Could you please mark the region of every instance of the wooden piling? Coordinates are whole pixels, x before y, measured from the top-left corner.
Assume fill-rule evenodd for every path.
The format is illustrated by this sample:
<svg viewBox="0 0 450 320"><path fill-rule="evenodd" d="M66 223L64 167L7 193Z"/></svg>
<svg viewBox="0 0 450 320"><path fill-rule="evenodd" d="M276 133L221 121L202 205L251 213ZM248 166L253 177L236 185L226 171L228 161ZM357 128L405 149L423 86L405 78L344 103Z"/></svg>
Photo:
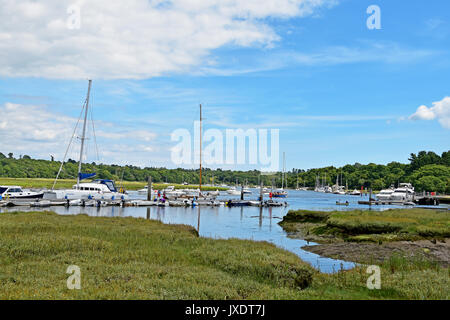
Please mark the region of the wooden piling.
<svg viewBox="0 0 450 320"><path fill-rule="evenodd" d="M147 201L152 201L152 178L151 175L148 179L148 183L147 196Z"/></svg>
<svg viewBox="0 0 450 320"><path fill-rule="evenodd" d="M261 180L260 185L260 196L259 198L260 204L261 207L263 203L263 183Z"/></svg>

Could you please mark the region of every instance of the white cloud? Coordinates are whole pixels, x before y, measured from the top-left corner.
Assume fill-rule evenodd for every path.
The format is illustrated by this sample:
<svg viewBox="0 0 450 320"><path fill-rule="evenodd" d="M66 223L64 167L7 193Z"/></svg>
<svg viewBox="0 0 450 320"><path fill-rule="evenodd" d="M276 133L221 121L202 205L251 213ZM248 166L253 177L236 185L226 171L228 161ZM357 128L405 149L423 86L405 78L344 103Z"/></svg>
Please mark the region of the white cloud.
<svg viewBox="0 0 450 320"><path fill-rule="evenodd" d="M10 102L0 105L0 135L1 139L0 152L6 153L12 152L16 155L25 154L35 157L48 159L50 154L54 155L58 160L62 159L74 129L77 119L56 113L39 106L15 104ZM155 150L151 144L156 137L155 133L140 129L130 129L114 123L101 122L105 129L109 129L114 131L98 130L96 135L99 140L100 161L108 163L119 162L128 157L137 150L149 152ZM97 154L93 144L93 136L90 130L92 126L88 126L88 139L87 148L91 156L89 161L99 160L91 158ZM79 142L74 142L68 156L78 159L79 149ZM115 150L114 157L109 157L111 149ZM77 129L82 129L80 124Z"/></svg>
<svg viewBox="0 0 450 320"><path fill-rule="evenodd" d="M280 38L267 22L267 18L275 18L284 19L312 14L319 7L333 5L337 0L207 0L177 0L167 1L159 0L97 1L75 0L71 3L58 0L32 1L0 0L0 75L11 77L39 77L67 79L101 78L105 79L124 78L145 78L171 72L185 72L199 66L212 66L216 63L210 57L212 50L228 45L243 46L270 46ZM76 3L81 9L81 28L71 30L66 26L70 16L67 12L68 7Z"/></svg>
<svg viewBox="0 0 450 320"><path fill-rule="evenodd" d="M438 119L439 123L445 128L450 129L450 97L446 97L440 101L433 102L433 107L428 107L424 105L420 106L414 114L409 117L410 120L431 120Z"/></svg>

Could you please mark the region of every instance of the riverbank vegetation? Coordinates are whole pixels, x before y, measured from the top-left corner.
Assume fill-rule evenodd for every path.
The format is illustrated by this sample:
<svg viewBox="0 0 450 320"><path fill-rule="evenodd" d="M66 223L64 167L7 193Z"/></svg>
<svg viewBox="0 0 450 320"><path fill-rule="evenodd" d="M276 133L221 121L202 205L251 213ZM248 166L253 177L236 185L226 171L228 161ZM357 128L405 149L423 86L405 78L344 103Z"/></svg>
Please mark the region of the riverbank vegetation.
<svg viewBox="0 0 450 320"><path fill-rule="evenodd" d="M280 224L287 232L294 232L298 229L301 229L303 234L306 232L313 237L315 241L324 242L336 241L340 240L354 242L376 242L410 240L408 241L427 239L441 239L450 238L450 211L445 209L441 210L416 209L394 209L383 211L353 210L354 211L334 211L328 212L300 210L294 211L292 210L285 216Z"/></svg>
<svg viewBox="0 0 450 320"><path fill-rule="evenodd" d="M396 264L404 258L412 264L430 263L446 268L450 267L450 210L403 209L382 211L337 211L329 212L297 210L289 212L280 224L290 237L303 239L321 244L320 245L306 246L302 249L327 257L360 263L373 264Z"/></svg>
<svg viewBox="0 0 450 320"><path fill-rule="evenodd" d="M0 213L0 299L448 299L449 275L447 270L426 261L411 263L403 257L394 258L381 265L381 290L369 290L366 286L368 276L364 266L330 275L317 272L294 254L278 248L268 243L234 239L226 240L201 238L192 227L179 225L165 225L157 221L133 218L121 218L89 217L85 215L63 216L48 212ZM69 275L65 273L69 265L77 265L81 272L81 290L69 290L66 285Z"/></svg>
<svg viewBox="0 0 450 320"><path fill-rule="evenodd" d="M422 151L417 154L411 154L408 165L394 161L386 165L379 165L371 163L366 165L357 163L338 168L330 166L330 167L305 170L294 169L286 174L287 186L294 189L297 185L314 188L317 177L327 185L335 184L337 176L342 177L339 182L343 185L347 185L349 189L371 188L375 191L383 189L401 182L411 182L419 192L423 191L445 193L450 194L450 150L439 155L433 152ZM190 169L171 169L151 167L142 168L128 165L124 166L101 164L93 163L83 164L83 172L96 172L98 178L112 179L117 181L144 182L151 176L154 183L167 182L173 184L181 184L185 182L195 185L199 183L199 170ZM44 178L53 179L57 174L61 161L37 160L25 155L20 155L17 159L11 152L7 155L0 153L0 177L21 178ZM202 175L203 184L225 184L232 185L236 182L257 185L261 181L267 186L272 186L272 179L276 187L281 187L281 171L269 177L256 170L250 171L212 170L204 167ZM76 161L69 159L64 166L60 175L61 179L76 179L78 169Z"/></svg>

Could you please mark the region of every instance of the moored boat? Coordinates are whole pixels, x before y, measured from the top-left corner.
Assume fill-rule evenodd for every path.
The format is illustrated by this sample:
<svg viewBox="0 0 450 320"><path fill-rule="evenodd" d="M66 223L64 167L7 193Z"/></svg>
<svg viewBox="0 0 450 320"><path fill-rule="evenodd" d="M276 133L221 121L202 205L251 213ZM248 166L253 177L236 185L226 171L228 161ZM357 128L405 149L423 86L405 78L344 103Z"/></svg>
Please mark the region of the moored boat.
<svg viewBox="0 0 450 320"><path fill-rule="evenodd" d="M7 199L14 200L18 200L39 199L43 198L44 193L45 192L41 191L38 192L25 189L23 189L19 186L0 186L0 201L1 199L5 200Z"/></svg>

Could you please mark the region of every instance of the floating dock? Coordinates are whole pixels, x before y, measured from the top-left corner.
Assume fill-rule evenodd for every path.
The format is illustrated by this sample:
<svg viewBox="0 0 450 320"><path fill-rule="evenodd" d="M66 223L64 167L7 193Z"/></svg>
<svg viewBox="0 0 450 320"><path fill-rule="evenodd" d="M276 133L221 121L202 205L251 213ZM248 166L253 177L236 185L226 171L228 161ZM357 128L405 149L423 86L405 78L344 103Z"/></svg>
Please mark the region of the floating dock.
<svg viewBox="0 0 450 320"><path fill-rule="evenodd" d="M210 199L190 200L185 199L181 200L150 201L144 200L92 200L46 200L32 201L16 200L0 201L0 207L34 207L38 208L60 206L64 206L69 207L73 206L86 207L105 207L109 206L132 207L150 207L154 206L163 207L184 207L207 206L227 206L231 207L238 206L280 207L287 206L287 202L277 202L272 200L260 201L222 200Z"/></svg>

